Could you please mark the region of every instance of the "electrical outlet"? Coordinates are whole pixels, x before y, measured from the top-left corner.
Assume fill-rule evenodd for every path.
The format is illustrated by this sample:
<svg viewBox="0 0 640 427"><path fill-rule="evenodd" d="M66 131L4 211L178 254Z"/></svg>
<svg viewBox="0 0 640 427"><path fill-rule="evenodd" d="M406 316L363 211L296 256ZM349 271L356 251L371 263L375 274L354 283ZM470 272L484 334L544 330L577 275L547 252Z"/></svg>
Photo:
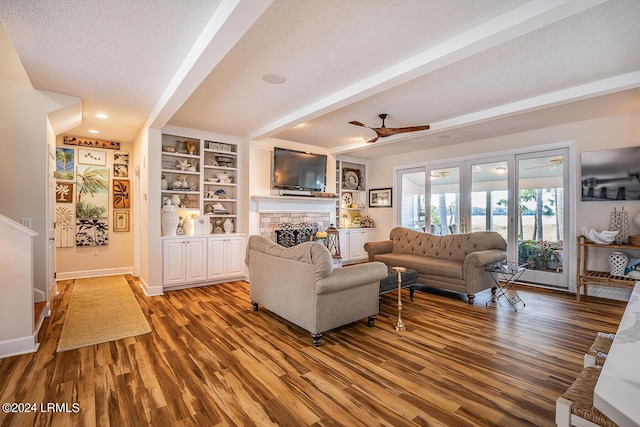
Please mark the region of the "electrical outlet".
<svg viewBox="0 0 640 427"><path fill-rule="evenodd" d="M93 249L92 254L93 256L97 256L98 254L98 253L97 249Z"/></svg>

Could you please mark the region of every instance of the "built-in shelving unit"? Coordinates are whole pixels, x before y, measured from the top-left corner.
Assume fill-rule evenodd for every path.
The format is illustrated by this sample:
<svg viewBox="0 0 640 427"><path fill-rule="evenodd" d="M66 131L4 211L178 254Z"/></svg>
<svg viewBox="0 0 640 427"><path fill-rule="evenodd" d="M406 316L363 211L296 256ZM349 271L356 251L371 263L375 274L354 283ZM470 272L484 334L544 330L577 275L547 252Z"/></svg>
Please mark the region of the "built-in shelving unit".
<svg viewBox="0 0 640 427"><path fill-rule="evenodd" d="M336 208L336 220L340 229L361 228L361 218L367 215L367 196L366 187L367 174L366 165L364 164L338 159L336 163L336 193L340 196Z"/></svg>
<svg viewBox="0 0 640 427"><path fill-rule="evenodd" d="M163 289L175 289L213 283L246 277L246 270L244 266L245 234L238 232L238 181L239 149L235 142L202 137L200 132L172 128L162 135L161 171L162 175L161 195L163 205L170 203L175 206L182 223L193 221L192 227L179 227L177 236L163 236Z"/></svg>

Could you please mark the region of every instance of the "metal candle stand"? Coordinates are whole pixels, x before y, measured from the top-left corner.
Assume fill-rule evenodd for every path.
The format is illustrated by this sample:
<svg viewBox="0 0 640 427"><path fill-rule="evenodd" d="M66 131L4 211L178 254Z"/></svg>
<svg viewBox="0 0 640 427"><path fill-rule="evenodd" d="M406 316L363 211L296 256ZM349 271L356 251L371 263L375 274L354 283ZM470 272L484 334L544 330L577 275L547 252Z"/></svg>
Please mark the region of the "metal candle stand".
<svg viewBox="0 0 640 427"><path fill-rule="evenodd" d="M396 331L406 331L406 327L403 322L401 317L402 307L401 293L402 289L402 273L406 271L406 268L402 267L392 267L398 274L398 320L395 325Z"/></svg>

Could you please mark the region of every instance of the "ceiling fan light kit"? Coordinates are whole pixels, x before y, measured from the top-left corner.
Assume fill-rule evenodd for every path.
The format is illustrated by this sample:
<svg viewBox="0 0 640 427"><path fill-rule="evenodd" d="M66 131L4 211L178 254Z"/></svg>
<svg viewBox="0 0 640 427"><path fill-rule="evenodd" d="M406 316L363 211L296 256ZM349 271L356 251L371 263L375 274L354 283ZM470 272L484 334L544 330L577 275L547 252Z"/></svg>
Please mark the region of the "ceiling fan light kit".
<svg viewBox="0 0 640 427"><path fill-rule="evenodd" d="M376 132L377 136L367 141L368 143L372 143L376 142L380 138L382 138L402 133L406 133L427 130L431 127L428 125L412 126L408 127L392 128L387 128L385 125L385 121L388 116L388 113L382 113L377 116L383 121L381 127L375 128L370 127L360 122L356 121L350 121L349 123L356 126L365 127L370 129Z"/></svg>

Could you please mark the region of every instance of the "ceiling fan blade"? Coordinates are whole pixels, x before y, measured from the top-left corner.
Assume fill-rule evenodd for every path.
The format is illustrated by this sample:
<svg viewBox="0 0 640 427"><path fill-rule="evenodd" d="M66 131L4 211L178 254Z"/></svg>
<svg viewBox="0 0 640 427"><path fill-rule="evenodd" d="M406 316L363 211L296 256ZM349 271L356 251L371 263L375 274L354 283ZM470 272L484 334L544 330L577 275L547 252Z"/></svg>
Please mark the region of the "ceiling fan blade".
<svg viewBox="0 0 640 427"><path fill-rule="evenodd" d="M421 126L416 126L397 128L388 128L392 131L396 133L402 133L419 131L431 129L429 125L423 125Z"/></svg>
<svg viewBox="0 0 640 427"><path fill-rule="evenodd" d="M369 127L360 122L356 121L350 121L349 124L355 125L363 127L365 127L369 128Z"/></svg>
<svg viewBox="0 0 640 427"><path fill-rule="evenodd" d="M375 142L380 138L376 137L374 138L373 138L367 141L367 143L373 143Z"/></svg>

